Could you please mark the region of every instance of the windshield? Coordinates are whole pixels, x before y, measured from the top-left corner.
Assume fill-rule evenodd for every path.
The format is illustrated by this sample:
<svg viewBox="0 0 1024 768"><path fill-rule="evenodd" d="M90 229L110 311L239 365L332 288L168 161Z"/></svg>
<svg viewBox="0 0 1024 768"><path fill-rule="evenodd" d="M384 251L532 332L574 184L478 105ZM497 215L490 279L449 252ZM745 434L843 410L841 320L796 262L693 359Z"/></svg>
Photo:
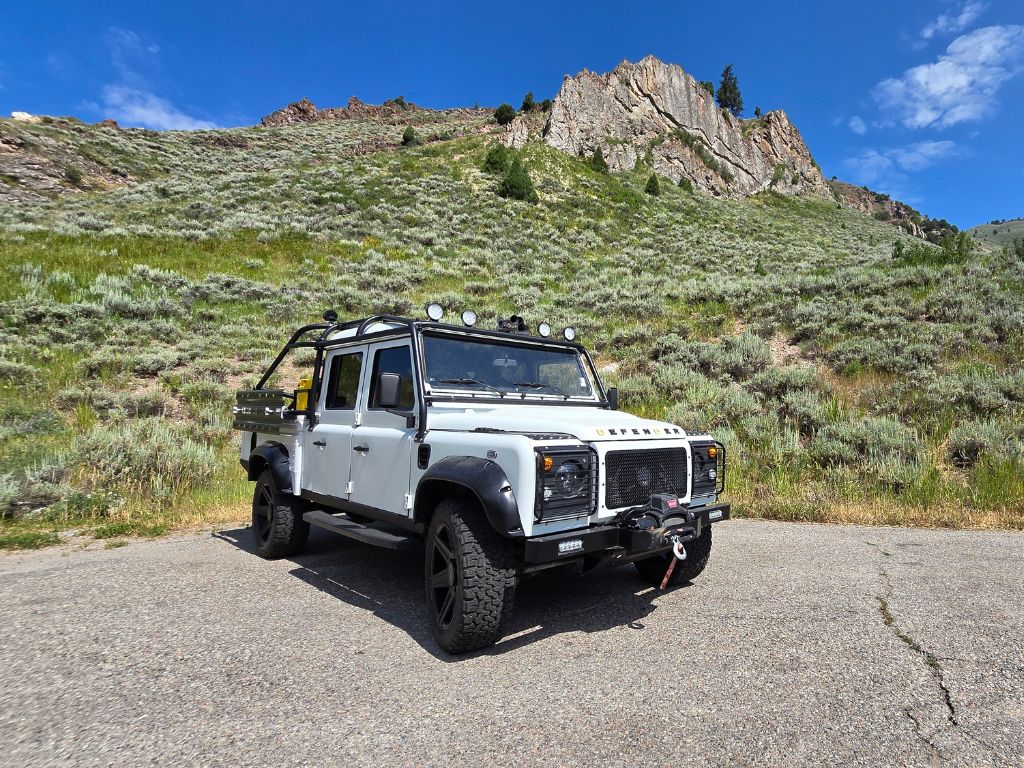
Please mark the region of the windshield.
<svg viewBox="0 0 1024 768"><path fill-rule="evenodd" d="M461 395L470 393L475 397L534 397L559 400L578 398L594 399L594 384L583 359L575 350L507 343L479 338L466 339L426 335L423 339L426 376L432 390L458 390Z"/></svg>

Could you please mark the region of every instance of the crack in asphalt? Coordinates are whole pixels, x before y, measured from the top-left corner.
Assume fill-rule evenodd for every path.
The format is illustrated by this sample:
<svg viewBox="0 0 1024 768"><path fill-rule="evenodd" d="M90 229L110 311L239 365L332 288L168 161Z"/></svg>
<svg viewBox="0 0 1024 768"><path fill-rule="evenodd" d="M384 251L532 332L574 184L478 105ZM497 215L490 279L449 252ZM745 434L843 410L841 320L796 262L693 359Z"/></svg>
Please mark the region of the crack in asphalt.
<svg viewBox="0 0 1024 768"><path fill-rule="evenodd" d="M926 649L908 633L900 627L893 613L889 602L894 592L894 586L888 572L883 567L879 572L885 587L884 595L875 595L884 625L890 629L898 639L923 660L939 688L942 701L946 711L946 720L952 728L972 741L994 753L995 749L989 744L977 737L961 724L957 715L957 709L945 679L945 670L937 656ZM928 735L923 732L921 723L909 708L904 708L904 713L912 723L916 733L940 759L947 759L933 740L935 734ZM876 543L866 542L886 558L891 558L892 554Z"/></svg>

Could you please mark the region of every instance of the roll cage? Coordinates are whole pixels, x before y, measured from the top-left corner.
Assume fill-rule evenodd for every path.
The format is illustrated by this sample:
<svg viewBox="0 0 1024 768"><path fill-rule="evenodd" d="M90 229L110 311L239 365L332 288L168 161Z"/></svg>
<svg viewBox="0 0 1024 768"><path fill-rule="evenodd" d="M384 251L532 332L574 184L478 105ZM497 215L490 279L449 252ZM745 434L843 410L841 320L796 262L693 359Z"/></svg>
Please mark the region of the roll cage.
<svg viewBox="0 0 1024 768"><path fill-rule="evenodd" d="M594 362L586 348L579 343L499 330L488 330L433 321L421 321L394 315L382 314L361 319L345 321L331 320L305 325L296 330L257 383L255 390L265 390L266 384L290 351L301 349L315 349L315 356L311 389L304 412L310 429L316 424L316 408L322 385L324 356L327 349L348 345L356 341L370 341L396 336L409 336L412 341L413 372L418 410L417 428L414 438L416 442L422 442L427 432L427 406L435 402L503 402L500 397L477 396L465 397L455 394L427 395L424 388L425 375L423 363L423 333L432 333L501 340L510 343L573 349L584 357L594 381L597 399L593 401L559 401L558 405L612 408ZM369 333L370 327L381 324L397 326ZM354 334L338 337L333 334L354 329Z"/></svg>

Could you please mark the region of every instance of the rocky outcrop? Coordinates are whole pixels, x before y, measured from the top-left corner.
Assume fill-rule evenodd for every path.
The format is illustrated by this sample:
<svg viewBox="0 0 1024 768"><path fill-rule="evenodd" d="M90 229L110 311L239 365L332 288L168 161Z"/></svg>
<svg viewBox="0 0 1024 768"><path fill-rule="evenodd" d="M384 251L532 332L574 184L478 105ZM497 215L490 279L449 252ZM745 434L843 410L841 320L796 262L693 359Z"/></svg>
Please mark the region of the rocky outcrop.
<svg viewBox="0 0 1024 768"><path fill-rule="evenodd" d="M739 119L718 108L711 94L682 69L649 56L637 63L623 62L605 76L585 71L574 77L566 77L555 100L543 136L545 143L577 156L591 156L599 146L611 170L629 170L644 160L660 174L675 181L686 178L694 187L719 196L738 197L771 190L786 194L829 194L828 188L804 141L784 112L778 110L750 120Z"/></svg>
<svg viewBox="0 0 1024 768"><path fill-rule="evenodd" d="M325 120L336 120L397 117L408 111L419 109L416 105L400 99L388 100L379 105L366 104L353 95L344 107L318 109L309 99L304 98L262 118L261 125L266 126L286 125L315 122Z"/></svg>
<svg viewBox="0 0 1024 768"><path fill-rule="evenodd" d="M938 243L945 237L957 233L958 228L943 219L931 219L905 203L892 199L889 195L832 179L828 185L839 204L871 215L878 220L891 224L914 236Z"/></svg>

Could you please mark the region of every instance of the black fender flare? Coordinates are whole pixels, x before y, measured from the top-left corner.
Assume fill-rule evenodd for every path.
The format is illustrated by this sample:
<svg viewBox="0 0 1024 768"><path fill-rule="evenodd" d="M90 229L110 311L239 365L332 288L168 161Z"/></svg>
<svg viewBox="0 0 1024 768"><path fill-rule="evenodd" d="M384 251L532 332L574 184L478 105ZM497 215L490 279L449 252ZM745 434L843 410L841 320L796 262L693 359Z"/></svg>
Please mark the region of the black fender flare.
<svg viewBox="0 0 1024 768"><path fill-rule="evenodd" d="M474 496L479 503L492 527L501 535L507 537L520 537L524 535L515 493L503 469L495 461L471 456L448 456L430 466L418 482L415 495L414 518L416 522L426 524L436 505L451 492L451 486L456 486Z"/></svg>
<svg viewBox="0 0 1024 768"><path fill-rule="evenodd" d="M289 455L286 447L281 443L274 441L259 444L250 454L248 464L248 479L252 481L257 480L264 467L269 467L273 475L278 493L292 493L292 480Z"/></svg>

